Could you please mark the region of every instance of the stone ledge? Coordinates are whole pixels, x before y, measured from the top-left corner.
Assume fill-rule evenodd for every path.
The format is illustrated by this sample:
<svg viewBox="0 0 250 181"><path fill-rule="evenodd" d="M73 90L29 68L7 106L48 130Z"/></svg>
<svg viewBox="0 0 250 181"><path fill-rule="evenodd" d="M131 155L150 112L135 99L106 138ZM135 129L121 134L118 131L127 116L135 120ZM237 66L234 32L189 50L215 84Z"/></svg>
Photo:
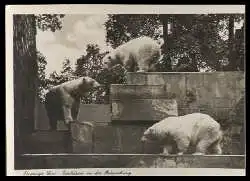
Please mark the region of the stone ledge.
<svg viewBox="0 0 250 181"><path fill-rule="evenodd" d="M81 168L237 168L241 169L245 168L245 155L207 155L203 156L183 155L182 156L172 155L146 154L81 154L35 154L31 155L25 154L27 155L20 155L17 159L15 165L15 169L40 169Z"/></svg>
<svg viewBox="0 0 250 181"><path fill-rule="evenodd" d="M176 98L176 95L172 92L171 91L170 86L164 85L137 85L127 84L129 85L123 84L112 84L110 90L111 93L110 98L111 100L128 99L171 99Z"/></svg>
<svg viewBox="0 0 250 181"><path fill-rule="evenodd" d="M179 79L186 79L186 77L191 77L189 76L195 77L199 79L204 79L200 77L206 76L213 77L224 77L228 80L230 81L233 79L237 79L237 87L244 88L244 84L245 74L243 71L230 71L224 72L219 71L215 72L142 72L138 73L130 72L127 75L127 84L151 85L161 85L166 83L170 80L174 81Z"/></svg>
<svg viewBox="0 0 250 181"><path fill-rule="evenodd" d="M154 121L158 121L169 116L178 116L178 110L177 101L174 99L134 99L132 100L118 100L112 101L112 118L111 116L112 121L130 121L134 120L135 121L139 120L150 121L150 122Z"/></svg>

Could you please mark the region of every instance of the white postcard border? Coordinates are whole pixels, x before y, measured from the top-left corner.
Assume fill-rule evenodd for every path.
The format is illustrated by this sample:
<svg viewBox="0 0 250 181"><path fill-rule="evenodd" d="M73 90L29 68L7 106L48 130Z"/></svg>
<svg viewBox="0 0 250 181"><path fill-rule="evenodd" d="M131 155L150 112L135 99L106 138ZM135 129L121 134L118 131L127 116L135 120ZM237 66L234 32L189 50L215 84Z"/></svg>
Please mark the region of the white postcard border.
<svg viewBox="0 0 250 181"><path fill-rule="evenodd" d="M245 13L245 5L125 5L99 4L95 5L91 4L77 5L68 5L63 4L59 5L6 5L6 27L5 31L6 39L6 144L7 175L30 175L35 174L48 175L48 170L41 169L31 170L14 170L14 104L13 81L13 14L63 14L86 14L191 14L236 13ZM83 172L79 175L95 175L98 170L101 175L110 175L104 172L108 170L111 172L116 173L120 171L122 176L130 172L132 173L126 175L245 175L245 169L229 169L207 168L126 168L122 169L112 168L94 168L84 169L81 168L77 169L48 169L56 175L64 175L64 171L71 172L69 171Z"/></svg>

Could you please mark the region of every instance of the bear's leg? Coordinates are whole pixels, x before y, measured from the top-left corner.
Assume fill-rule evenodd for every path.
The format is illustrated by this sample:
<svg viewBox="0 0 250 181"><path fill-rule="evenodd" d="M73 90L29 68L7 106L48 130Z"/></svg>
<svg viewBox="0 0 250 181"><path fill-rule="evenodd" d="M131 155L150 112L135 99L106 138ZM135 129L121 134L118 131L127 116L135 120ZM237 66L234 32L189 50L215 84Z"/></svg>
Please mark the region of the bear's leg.
<svg viewBox="0 0 250 181"><path fill-rule="evenodd" d="M165 155L169 155L169 151L170 153L172 149L172 146L170 145L164 145L163 148L163 154Z"/></svg>
<svg viewBox="0 0 250 181"><path fill-rule="evenodd" d="M58 119L57 113L58 115L58 111L56 107L54 108L49 107L49 108L46 106L47 115L49 119L50 126L50 130L53 131L55 131L57 128L57 119L58 121L57 117Z"/></svg>
<svg viewBox="0 0 250 181"><path fill-rule="evenodd" d="M222 150L220 145L221 144L217 143L213 145L212 149L212 153L215 154L221 155L222 154Z"/></svg>
<svg viewBox="0 0 250 181"><path fill-rule="evenodd" d="M65 123L68 124L71 122L73 122L73 120L71 112L71 107L67 105L63 105L63 110Z"/></svg>
<svg viewBox="0 0 250 181"><path fill-rule="evenodd" d="M145 60L139 60L138 62L138 66L139 70L136 72L148 72L149 68L149 66L146 62Z"/></svg>
<svg viewBox="0 0 250 181"><path fill-rule="evenodd" d="M212 154L216 154L221 155L222 154L221 141L222 137L220 135L218 139L219 140L216 140L210 147L212 148L210 149Z"/></svg>
<svg viewBox="0 0 250 181"><path fill-rule="evenodd" d="M200 152L196 152L191 155L203 155L205 154Z"/></svg>
<svg viewBox="0 0 250 181"><path fill-rule="evenodd" d="M138 66L137 62L136 62L134 57L130 55L130 56L124 59L124 68L125 68L127 72L137 72Z"/></svg>
<svg viewBox="0 0 250 181"><path fill-rule="evenodd" d="M74 121L77 121L78 119L80 104L80 99L78 100L76 100L73 105L71 111L72 113L72 117Z"/></svg>
<svg viewBox="0 0 250 181"><path fill-rule="evenodd" d="M45 101L45 108L47 115L49 119L50 125L50 130L55 131L57 128L57 121L59 117L60 111L60 106L61 106L59 101L58 98L57 94L56 94L52 92L48 92L50 93L46 94Z"/></svg>
<svg viewBox="0 0 250 181"><path fill-rule="evenodd" d="M208 138L209 139L203 138L205 139L200 140L196 147L196 152L192 155L202 155L206 154L208 149L211 145L212 143L210 139Z"/></svg>
<svg viewBox="0 0 250 181"><path fill-rule="evenodd" d="M72 140L71 130L70 123L67 125L68 129L68 130L64 132L63 142L65 151L67 153L72 153L73 149Z"/></svg>
<svg viewBox="0 0 250 181"><path fill-rule="evenodd" d="M183 155L188 149L190 142L191 141L187 138L183 137L184 138L179 138L177 142L176 140L177 144L178 151L177 155Z"/></svg>
<svg viewBox="0 0 250 181"><path fill-rule="evenodd" d="M210 127L210 129L207 133L198 143L196 147L196 152L195 154L208 154L211 149L214 153L214 151L219 154L220 153L222 152L220 147L220 143L222 138L222 134L218 128L211 129Z"/></svg>

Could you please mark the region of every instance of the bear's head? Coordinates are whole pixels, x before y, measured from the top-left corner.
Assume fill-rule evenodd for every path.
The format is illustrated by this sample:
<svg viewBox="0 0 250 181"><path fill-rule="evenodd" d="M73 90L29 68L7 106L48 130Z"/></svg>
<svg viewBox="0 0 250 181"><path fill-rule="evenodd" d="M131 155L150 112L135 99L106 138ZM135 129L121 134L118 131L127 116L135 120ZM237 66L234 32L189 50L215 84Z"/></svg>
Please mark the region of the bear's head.
<svg viewBox="0 0 250 181"><path fill-rule="evenodd" d="M102 60L103 64L103 68L105 69L109 69L113 66L112 63L113 65L111 57L108 53L105 57L104 55L104 58Z"/></svg>
<svg viewBox="0 0 250 181"><path fill-rule="evenodd" d="M103 66L104 69L108 69L109 70L113 67L117 65L122 65L122 62L119 55L117 54L118 55L114 55L114 53L108 53L108 54L104 56L102 60Z"/></svg>
<svg viewBox="0 0 250 181"><path fill-rule="evenodd" d="M101 84L94 79L90 77L86 76L84 77L82 77L82 84L80 86L80 90L81 88L82 92L89 92L97 90L100 86L101 88Z"/></svg>
<svg viewBox="0 0 250 181"><path fill-rule="evenodd" d="M143 142L147 142L156 141L157 139L155 132L155 130L154 129L150 127L151 128L149 128L144 132L142 137L141 138L142 143Z"/></svg>

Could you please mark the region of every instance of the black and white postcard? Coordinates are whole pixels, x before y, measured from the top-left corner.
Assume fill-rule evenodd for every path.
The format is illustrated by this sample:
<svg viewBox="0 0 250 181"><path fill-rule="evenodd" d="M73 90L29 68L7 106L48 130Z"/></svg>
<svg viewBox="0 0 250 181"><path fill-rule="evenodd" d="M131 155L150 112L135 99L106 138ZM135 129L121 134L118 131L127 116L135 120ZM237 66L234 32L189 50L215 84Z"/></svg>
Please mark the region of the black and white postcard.
<svg viewBox="0 0 250 181"><path fill-rule="evenodd" d="M245 160L246 156L245 145L245 49L245 5L102 5L86 4L84 5L6 5L6 99L7 175L38 176L53 176L57 175L70 176L105 176L180 175L245 175Z"/></svg>

